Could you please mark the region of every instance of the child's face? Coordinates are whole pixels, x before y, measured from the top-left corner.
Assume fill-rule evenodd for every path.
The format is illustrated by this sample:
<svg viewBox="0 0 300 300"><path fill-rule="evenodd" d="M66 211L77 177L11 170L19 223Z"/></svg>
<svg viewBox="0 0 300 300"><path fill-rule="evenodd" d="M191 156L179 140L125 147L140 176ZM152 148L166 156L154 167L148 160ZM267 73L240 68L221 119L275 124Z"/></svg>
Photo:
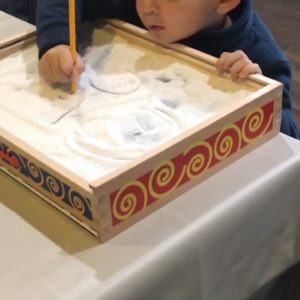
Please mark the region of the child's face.
<svg viewBox="0 0 300 300"><path fill-rule="evenodd" d="M205 27L215 26L220 20L221 16L216 13L217 7L219 3L219 0L136 0L137 12L143 23L153 37L160 42L166 44L174 42L188 37Z"/></svg>

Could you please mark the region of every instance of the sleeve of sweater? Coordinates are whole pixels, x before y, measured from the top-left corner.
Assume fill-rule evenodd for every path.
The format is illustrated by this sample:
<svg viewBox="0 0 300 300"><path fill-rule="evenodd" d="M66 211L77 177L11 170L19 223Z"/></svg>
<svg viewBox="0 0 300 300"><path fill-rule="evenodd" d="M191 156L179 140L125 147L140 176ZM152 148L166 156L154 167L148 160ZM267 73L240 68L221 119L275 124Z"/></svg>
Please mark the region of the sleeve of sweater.
<svg viewBox="0 0 300 300"><path fill-rule="evenodd" d="M300 135L299 130L296 125L295 119L292 110L292 104L290 94L291 71L288 63L286 60L282 60L273 64L270 64L268 69L264 70L264 75L265 75L278 81L283 84L282 107L282 115L281 126L280 131L286 134L295 138L300 139Z"/></svg>
<svg viewBox="0 0 300 300"><path fill-rule="evenodd" d="M37 36L37 43L39 50L39 59L49 49L59 44L69 44L68 5L68 0L37 0L36 16ZM136 12L135 4L135 0L76 0L76 15L77 37L77 44L80 45L81 41L81 20L91 20L103 18L119 18L134 24L140 25L140 22Z"/></svg>
<svg viewBox="0 0 300 300"><path fill-rule="evenodd" d="M49 49L57 45L62 44L69 44L69 29L68 4L68 0L37 0L36 16L37 36L37 43L39 50L39 59ZM83 6L81 2L85 0L76 0L76 12L77 34L78 44L80 44L80 25L82 17L83 11L82 13Z"/></svg>

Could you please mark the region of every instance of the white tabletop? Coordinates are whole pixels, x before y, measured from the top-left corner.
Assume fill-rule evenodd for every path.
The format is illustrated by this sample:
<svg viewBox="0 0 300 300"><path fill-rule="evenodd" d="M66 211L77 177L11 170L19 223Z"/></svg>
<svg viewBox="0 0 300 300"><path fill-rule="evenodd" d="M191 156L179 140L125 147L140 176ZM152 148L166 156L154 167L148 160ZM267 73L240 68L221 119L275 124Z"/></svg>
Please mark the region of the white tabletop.
<svg viewBox="0 0 300 300"><path fill-rule="evenodd" d="M300 142L281 134L205 181L105 244L101 244L90 234L45 202L3 173L0 173L0 232L1 240L0 263L0 298L5 300L16 299L44 300L61 299L155 300L159 299L166 300L180 299L189 300L238 300L245 299L264 283L300 258L299 240L300 236Z"/></svg>

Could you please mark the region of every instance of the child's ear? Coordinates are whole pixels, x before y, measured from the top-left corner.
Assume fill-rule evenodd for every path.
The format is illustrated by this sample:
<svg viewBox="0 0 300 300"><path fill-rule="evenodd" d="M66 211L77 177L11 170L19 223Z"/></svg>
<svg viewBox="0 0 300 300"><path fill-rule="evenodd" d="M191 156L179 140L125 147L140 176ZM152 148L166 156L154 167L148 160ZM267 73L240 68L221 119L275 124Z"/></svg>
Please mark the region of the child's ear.
<svg viewBox="0 0 300 300"><path fill-rule="evenodd" d="M226 14L235 8L239 4L241 0L220 0L217 9L217 13L220 14L224 15Z"/></svg>

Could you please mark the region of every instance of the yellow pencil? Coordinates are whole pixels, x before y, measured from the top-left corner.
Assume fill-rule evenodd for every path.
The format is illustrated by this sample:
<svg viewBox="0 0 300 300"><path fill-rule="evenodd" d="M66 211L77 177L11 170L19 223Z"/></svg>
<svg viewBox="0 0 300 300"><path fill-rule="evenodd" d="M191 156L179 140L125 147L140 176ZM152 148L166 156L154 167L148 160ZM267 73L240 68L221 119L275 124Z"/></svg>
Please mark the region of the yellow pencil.
<svg viewBox="0 0 300 300"><path fill-rule="evenodd" d="M76 21L75 4L75 0L69 0L69 31L70 49L71 53L74 64L76 63L76 55L77 57L76 50ZM70 91L73 95L76 91L77 87L77 83L75 79L71 79L70 87Z"/></svg>

